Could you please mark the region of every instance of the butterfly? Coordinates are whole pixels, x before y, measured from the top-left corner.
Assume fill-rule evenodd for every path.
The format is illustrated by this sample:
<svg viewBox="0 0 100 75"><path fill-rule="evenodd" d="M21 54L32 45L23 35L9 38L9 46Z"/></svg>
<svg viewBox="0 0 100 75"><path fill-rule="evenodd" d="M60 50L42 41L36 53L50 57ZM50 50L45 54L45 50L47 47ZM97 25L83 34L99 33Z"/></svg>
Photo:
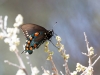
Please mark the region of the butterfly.
<svg viewBox="0 0 100 75"><path fill-rule="evenodd" d="M27 53L32 54L34 49L38 49L42 43L43 44L46 40L50 40L50 39L54 34L53 30L48 30L43 27L36 24L32 24L28 23L30 24L24 24L20 26L20 27L24 34L26 38L25 50L21 53L26 52L24 53L29 52Z"/></svg>

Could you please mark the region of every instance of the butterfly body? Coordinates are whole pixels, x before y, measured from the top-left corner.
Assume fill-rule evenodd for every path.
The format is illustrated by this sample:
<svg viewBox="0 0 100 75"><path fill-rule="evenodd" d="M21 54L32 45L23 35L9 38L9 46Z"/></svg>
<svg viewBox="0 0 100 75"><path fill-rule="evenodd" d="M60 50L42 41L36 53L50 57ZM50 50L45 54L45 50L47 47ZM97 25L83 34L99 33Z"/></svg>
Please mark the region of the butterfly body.
<svg viewBox="0 0 100 75"><path fill-rule="evenodd" d="M25 51L25 52L29 52L27 53L32 54L34 49L38 49L42 43L43 44L46 40L50 40L50 39L53 35L53 31L51 30L52 31L48 30L47 30L43 27L35 24L24 24L19 27L22 29L22 30L26 38Z"/></svg>

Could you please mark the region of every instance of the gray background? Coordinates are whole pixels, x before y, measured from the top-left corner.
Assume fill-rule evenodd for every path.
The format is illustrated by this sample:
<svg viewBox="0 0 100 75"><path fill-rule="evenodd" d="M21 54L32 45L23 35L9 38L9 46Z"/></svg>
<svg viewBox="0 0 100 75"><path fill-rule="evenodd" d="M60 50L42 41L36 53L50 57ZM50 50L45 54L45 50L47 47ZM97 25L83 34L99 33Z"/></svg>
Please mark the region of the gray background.
<svg viewBox="0 0 100 75"><path fill-rule="evenodd" d="M34 23L42 26L48 29L52 29L52 28L56 21L57 22L58 22L56 26L54 26L54 32L58 34L62 38L62 42L65 46L65 48L68 54L70 54L70 58L68 64L71 71L71 72L75 70L76 64L78 62L86 66L88 65L88 58L80 53L83 52L87 52L86 48L86 44L85 44L83 32L86 32L88 39L89 43L90 41L90 46L93 46L96 54L100 55L100 0L0 0L0 16L1 14L3 16L8 15L8 25L9 27L13 27L13 23L15 22L15 18L18 14L22 14L22 15L24 18L24 23ZM19 64L17 59L14 53L9 51L9 47L7 43L6 45L3 40L0 40L0 75L15 75L18 69L19 68L14 67L4 63L3 61L6 59L15 63ZM38 67L40 71L40 75L43 71L41 70L41 66L44 66L45 69L51 70L51 63L48 61L46 61L47 55L44 51L44 45L43 45L38 49L31 55L30 56L31 61L33 65ZM54 61L59 71L61 71L60 70L64 72L64 69L62 65L64 63L60 56L60 54L58 53L56 48L51 44L50 45L50 50L54 51L55 53L54 57ZM25 38L22 33L21 31L19 35L21 42L20 46L18 46L18 49L20 50L20 54L22 52L23 48L22 46L25 42ZM94 67L94 75L100 75L100 70L99 72L100 66L100 60L99 60ZM27 65L27 60L25 55L24 52L21 56L27 68L28 73L31 74L31 71L29 65ZM52 39L55 44L56 42L54 38L53 37Z"/></svg>

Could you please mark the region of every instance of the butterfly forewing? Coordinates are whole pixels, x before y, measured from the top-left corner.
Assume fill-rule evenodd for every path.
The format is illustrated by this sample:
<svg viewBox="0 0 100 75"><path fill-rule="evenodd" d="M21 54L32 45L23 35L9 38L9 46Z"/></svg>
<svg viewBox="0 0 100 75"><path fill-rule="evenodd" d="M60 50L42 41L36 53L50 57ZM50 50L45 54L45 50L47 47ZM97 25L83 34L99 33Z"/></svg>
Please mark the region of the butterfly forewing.
<svg viewBox="0 0 100 75"><path fill-rule="evenodd" d="M45 32L46 32L48 31L44 28L36 24L24 24L19 27L22 29L22 30L26 38L30 35L34 34L36 32L42 32L40 31Z"/></svg>

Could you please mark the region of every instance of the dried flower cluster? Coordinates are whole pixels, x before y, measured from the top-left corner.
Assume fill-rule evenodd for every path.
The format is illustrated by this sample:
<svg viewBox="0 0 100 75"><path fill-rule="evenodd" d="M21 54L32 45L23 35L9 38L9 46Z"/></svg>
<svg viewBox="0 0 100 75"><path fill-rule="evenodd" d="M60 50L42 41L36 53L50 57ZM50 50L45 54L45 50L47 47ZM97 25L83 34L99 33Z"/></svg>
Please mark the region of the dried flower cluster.
<svg viewBox="0 0 100 75"><path fill-rule="evenodd" d="M52 55L53 57L54 53L55 52L50 51L49 48L49 43L50 42L46 41L45 46L45 50L44 50L48 55L47 60L51 62L52 63L52 67L53 73L49 73L51 72L48 70L46 70L42 67L41 67L44 73L40 75L77 75L79 71L81 74L82 75L93 75L93 67L95 64L100 58L100 56L93 62L92 63L92 58L93 58L97 55L94 55L94 49L93 47L89 47L89 42L87 41L87 37L85 33L84 33L86 44L88 53L83 53L82 51L82 54L86 55L89 59L88 63L90 64L86 67L79 63L76 64L76 70L72 72L70 72L70 71L67 64L69 57L70 57L69 54L66 54L66 51L63 44L61 43L61 39L62 40L60 36L56 36L57 43L56 46L58 49L58 51L61 55L64 60L65 63L63 65L65 69L65 73L61 73L63 72L61 70L60 73L56 67L55 63L54 63ZM28 73L26 69L23 61L19 54L19 49L18 51L17 47L20 43L20 38L17 37L18 32L19 34L19 28L18 30L19 24L20 26L23 22L23 18L20 14L16 17L15 21L14 26L13 24L14 28L11 28L7 27L7 22L8 16L5 16L3 21L2 16L0 16L0 28L2 32L0 32L0 39L4 39L4 42L8 44L9 44L9 49L10 51L15 53L17 57L20 64L20 65L15 64L7 60L4 61L4 62L9 64L10 65L17 67L19 69L16 74L17 75L28 75ZM28 55L26 55L26 59L29 61L26 63L30 65L31 73L31 75L38 75L39 71L37 68L38 67L33 67L31 61L30 63L30 59Z"/></svg>

